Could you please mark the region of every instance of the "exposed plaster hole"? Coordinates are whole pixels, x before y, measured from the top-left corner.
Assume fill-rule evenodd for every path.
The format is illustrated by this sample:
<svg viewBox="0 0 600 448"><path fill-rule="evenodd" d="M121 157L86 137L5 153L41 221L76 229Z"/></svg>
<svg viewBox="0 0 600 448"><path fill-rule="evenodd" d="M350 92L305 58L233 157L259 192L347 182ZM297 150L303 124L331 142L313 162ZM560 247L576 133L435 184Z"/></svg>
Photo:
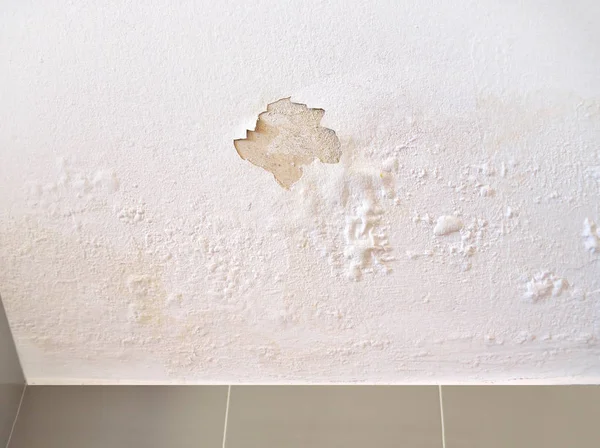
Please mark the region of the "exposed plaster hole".
<svg viewBox="0 0 600 448"><path fill-rule="evenodd" d="M247 131L246 139L238 139L233 142L240 157L272 173L279 184L287 189L302 177L303 172L302 166L307 165L318 159L324 163L339 163L341 155L341 144L336 134L333 130L320 126L320 122L324 114L325 110L309 108L304 104L294 103L287 97L267 105L267 111L260 113L254 131Z"/></svg>

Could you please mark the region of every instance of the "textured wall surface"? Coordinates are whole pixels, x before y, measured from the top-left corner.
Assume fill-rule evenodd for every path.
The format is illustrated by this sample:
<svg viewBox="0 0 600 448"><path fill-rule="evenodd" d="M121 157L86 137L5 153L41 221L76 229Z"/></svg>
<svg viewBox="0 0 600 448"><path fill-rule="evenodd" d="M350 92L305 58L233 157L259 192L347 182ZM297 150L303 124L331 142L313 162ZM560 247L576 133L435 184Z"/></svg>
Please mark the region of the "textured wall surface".
<svg viewBox="0 0 600 448"><path fill-rule="evenodd" d="M600 4L596 1L505 2L483 1L279 2L65 1L5 2L0 20L0 289L26 374L31 383L109 382L330 381L402 382L543 380L556 382L600 378L600 123ZM286 190L268 171L240 157L232 141L245 138L269 103L285 98L325 111L319 125L336 132L342 153L338 163L313 162L302 166L302 176Z"/></svg>

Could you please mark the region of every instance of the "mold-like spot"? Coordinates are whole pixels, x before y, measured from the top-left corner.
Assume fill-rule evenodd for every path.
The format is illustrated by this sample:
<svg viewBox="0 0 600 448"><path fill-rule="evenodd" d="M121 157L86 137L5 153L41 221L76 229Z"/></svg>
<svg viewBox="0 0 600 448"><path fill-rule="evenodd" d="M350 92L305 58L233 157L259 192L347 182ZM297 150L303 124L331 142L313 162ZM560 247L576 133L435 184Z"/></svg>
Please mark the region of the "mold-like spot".
<svg viewBox="0 0 600 448"><path fill-rule="evenodd" d="M325 110L309 108L304 104L294 103L287 97L267 105L267 111L260 113L254 131L247 131L246 139L238 139L233 142L240 157L272 173L279 184L287 189L302 177L303 172L302 166L307 165L318 159L324 163L339 163L341 155L341 144L336 134L333 130L320 126Z"/></svg>

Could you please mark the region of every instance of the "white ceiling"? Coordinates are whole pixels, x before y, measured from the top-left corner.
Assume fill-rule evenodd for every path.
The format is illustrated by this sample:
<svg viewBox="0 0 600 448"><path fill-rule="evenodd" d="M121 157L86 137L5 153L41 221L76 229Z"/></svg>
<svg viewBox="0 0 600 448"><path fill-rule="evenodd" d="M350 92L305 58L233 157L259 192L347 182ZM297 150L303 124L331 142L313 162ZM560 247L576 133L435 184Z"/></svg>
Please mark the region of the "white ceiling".
<svg viewBox="0 0 600 448"><path fill-rule="evenodd" d="M502 2L484 1L366 2L335 0L324 2L70 2L13 2L3 7L0 30L3 68L0 72L0 289L29 383L364 381L373 382L583 381L600 375L600 263L593 249L600 236L592 224L600 222L600 35L598 2ZM343 156L337 164L312 163L288 191L268 172L238 157L232 141L244 137L268 104L283 98L326 110L321 125L337 132Z"/></svg>

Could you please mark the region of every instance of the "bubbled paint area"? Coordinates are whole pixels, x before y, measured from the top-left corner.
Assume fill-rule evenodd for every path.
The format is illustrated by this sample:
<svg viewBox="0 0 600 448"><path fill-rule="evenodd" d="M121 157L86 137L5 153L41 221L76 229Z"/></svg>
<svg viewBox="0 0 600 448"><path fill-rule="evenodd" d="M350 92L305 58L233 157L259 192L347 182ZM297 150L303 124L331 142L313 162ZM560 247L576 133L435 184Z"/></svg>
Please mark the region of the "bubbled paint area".
<svg viewBox="0 0 600 448"><path fill-rule="evenodd" d="M187 382L355 381L374 382L499 381L595 377L600 373L599 170L600 92L592 89L593 59L553 41L561 14L530 24L531 13L437 4L434 9L446 18L433 33L428 23L432 6L353 9L341 20L335 4L312 14L288 14L287 6L257 5L254 9L196 10L189 6L103 8L102 15L116 20L98 23L92 9L57 13L46 8L12 11L40 33L5 26L14 70L4 75L1 139L0 289L28 379L33 383L142 381L180 383ZM280 188L269 169L241 160L231 142L244 138L265 106L288 96L295 102L326 110L318 126L334 131L339 143L339 160L319 160L320 146L302 165L302 176ZM190 27L200 15L221 31L222 17L236 25L227 39L208 27ZM273 50L257 53L254 39L242 40L240 34L268 40ZM281 19L290 26L271 34L254 25L273 26ZM364 22L376 20L379 46L373 50L374 33ZM462 17L480 17L464 31ZM305 27L310 27L312 39L297 38ZM394 17L402 17L410 26L398 27ZM542 38L525 35L533 25ZM294 58L294 64L276 64L283 58ZM557 69L571 62L569 75Z"/></svg>

